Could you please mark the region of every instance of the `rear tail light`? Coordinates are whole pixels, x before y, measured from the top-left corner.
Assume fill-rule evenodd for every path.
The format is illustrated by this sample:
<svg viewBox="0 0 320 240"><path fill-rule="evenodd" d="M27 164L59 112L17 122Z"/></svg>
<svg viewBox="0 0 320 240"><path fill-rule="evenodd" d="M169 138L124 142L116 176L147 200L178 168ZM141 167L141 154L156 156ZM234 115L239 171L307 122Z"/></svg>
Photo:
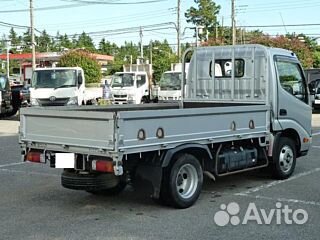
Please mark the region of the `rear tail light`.
<svg viewBox="0 0 320 240"><path fill-rule="evenodd" d="M44 154L43 154L40 152L28 152L26 159L28 161L38 163L45 163L45 161Z"/></svg>
<svg viewBox="0 0 320 240"><path fill-rule="evenodd" d="M107 172L112 173L114 171L113 167L113 163L112 161L102 160L93 160L92 163L92 170L94 170L100 172Z"/></svg>

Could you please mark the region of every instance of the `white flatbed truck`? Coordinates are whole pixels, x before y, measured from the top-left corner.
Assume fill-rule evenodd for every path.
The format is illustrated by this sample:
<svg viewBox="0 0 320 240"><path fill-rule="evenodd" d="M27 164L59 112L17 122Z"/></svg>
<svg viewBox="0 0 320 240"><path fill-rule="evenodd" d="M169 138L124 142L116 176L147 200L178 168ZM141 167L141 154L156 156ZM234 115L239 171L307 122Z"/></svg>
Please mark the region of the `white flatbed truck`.
<svg viewBox="0 0 320 240"><path fill-rule="evenodd" d="M178 208L186 208L194 204L200 195L204 172L213 179L218 177L270 166L275 177L281 180L290 177L294 171L297 158L306 155L310 147L312 139L311 128L311 108L309 104L309 94L302 68L295 54L286 50L266 47L259 45L243 45L237 46L204 47L193 49L185 91L180 102L150 104L44 108L29 108L21 110L20 140L23 161L42 163L49 163L52 168L64 167L61 179L63 187L95 193L119 193L128 182L136 186L150 186L152 197ZM233 71L224 69L225 62L232 62ZM290 91L290 87L298 83L300 92ZM220 74L216 76L216 63L221 66Z"/></svg>

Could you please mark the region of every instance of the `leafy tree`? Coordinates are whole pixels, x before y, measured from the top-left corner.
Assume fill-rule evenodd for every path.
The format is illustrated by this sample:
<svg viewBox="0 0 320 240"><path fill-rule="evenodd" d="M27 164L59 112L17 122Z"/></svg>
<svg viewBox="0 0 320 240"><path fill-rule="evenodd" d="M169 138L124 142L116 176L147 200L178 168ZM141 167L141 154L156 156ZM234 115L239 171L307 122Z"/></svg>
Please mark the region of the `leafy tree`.
<svg viewBox="0 0 320 240"><path fill-rule="evenodd" d="M116 55L118 52L118 47L115 43L111 43L111 42L105 40L105 38L104 38L100 41L99 45L99 49L98 49L101 54L114 55Z"/></svg>
<svg viewBox="0 0 320 240"><path fill-rule="evenodd" d="M50 37L45 30L44 30L38 38L37 36L37 51L42 52L46 52L51 50L52 48L53 50L53 45L52 41Z"/></svg>
<svg viewBox="0 0 320 240"><path fill-rule="evenodd" d="M23 43L23 51L25 52L29 52L30 54L32 46L31 44L32 40L31 42L32 37L31 39L31 34L29 30L27 30L27 31L23 33L22 39Z"/></svg>
<svg viewBox="0 0 320 240"><path fill-rule="evenodd" d="M295 37L291 39L284 36L270 37L266 35L264 36L251 39L251 43L255 43L264 45L266 46L275 47L287 49L293 51L297 56L302 64L304 68L309 68L313 66L313 55L311 50L305 43L300 41L297 37Z"/></svg>
<svg viewBox="0 0 320 240"><path fill-rule="evenodd" d="M13 30L15 29L11 28L9 34L9 38L11 42L11 46L12 45L16 46L21 45L22 39L22 37L21 36L17 36L19 35Z"/></svg>
<svg viewBox="0 0 320 240"><path fill-rule="evenodd" d="M136 60L140 54L138 45L134 44L131 42L125 42L124 45L119 48L118 51L115 56L114 61L109 71L109 74L112 74L116 72L124 70L122 68L123 64L129 64L132 58L132 63L135 64L136 62Z"/></svg>
<svg viewBox="0 0 320 240"><path fill-rule="evenodd" d="M217 15L218 15L221 7L211 0L194 0L194 1L198 6L198 8L192 7L191 7L186 11L185 16L187 20L188 24L190 22L197 26L204 26L203 33L199 35L200 40L202 40L206 39L206 34L208 31L209 35L209 36L214 34L214 30L218 25L217 19Z"/></svg>
<svg viewBox="0 0 320 240"><path fill-rule="evenodd" d="M56 35L55 40L53 40L54 50L57 51L63 51L67 49L74 49L74 48L73 44L69 38L66 34L62 35L61 36L59 32Z"/></svg>
<svg viewBox="0 0 320 240"><path fill-rule="evenodd" d="M153 54L153 62L152 60L153 66L153 79L156 83L157 82L159 81L163 72L170 70L171 66L171 63L177 62L177 56L173 53L172 49L168 43L166 39L162 42L158 41L154 41L152 44L153 48L152 50Z"/></svg>
<svg viewBox="0 0 320 240"><path fill-rule="evenodd" d="M96 50L93 42L92 38L84 32L78 37L78 38L76 42L76 47L79 48L83 48L92 52L94 52Z"/></svg>
<svg viewBox="0 0 320 240"><path fill-rule="evenodd" d="M313 64L313 68L320 68L320 49L316 49L313 53L313 58L314 60Z"/></svg>
<svg viewBox="0 0 320 240"><path fill-rule="evenodd" d="M58 65L64 67L82 67L84 71L86 82L87 83L98 83L100 82L102 77L101 72L101 67L97 61L93 58L91 53L87 51L83 50L74 50L65 54L60 58L59 63Z"/></svg>

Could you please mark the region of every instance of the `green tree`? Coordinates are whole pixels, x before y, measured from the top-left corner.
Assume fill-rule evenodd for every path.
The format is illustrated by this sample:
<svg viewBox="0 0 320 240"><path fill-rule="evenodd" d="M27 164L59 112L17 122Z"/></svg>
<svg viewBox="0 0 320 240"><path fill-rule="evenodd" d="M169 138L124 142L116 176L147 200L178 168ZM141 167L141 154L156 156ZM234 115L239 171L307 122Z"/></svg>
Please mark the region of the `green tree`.
<svg viewBox="0 0 320 240"><path fill-rule="evenodd" d="M314 61L313 64L313 68L320 68L320 48L318 49L316 49L313 53L313 57Z"/></svg>
<svg viewBox="0 0 320 240"><path fill-rule="evenodd" d="M118 51L118 47L115 43L111 43L111 42L105 40L105 38L103 38L99 43L99 53L103 54L112 55L116 55Z"/></svg>
<svg viewBox="0 0 320 240"><path fill-rule="evenodd" d="M215 31L214 31L216 27L218 27L217 15L218 15L221 7L211 0L194 0L198 7L199 8L191 7L186 11L185 16L187 20L185 20L189 23L192 23L197 26L204 26L203 33L199 35L200 40L206 40L206 35L208 31L210 37L211 36L214 35Z"/></svg>
<svg viewBox="0 0 320 240"><path fill-rule="evenodd" d="M109 70L109 74L112 74L116 72L124 70L122 68L123 64L129 64L132 58L132 63L135 64L136 62L136 60L140 54L138 45L134 44L131 42L125 42L124 45L119 48L118 47L118 52L116 53L114 57L114 61L110 69Z"/></svg>
<svg viewBox="0 0 320 240"><path fill-rule="evenodd" d="M297 56L301 63L304 68L309 68L313 66L313 54L309 46L304 42L300 41L300 39L296 37L290 38L283 36L272 37L265 35L264 36L258 37L251 39L250 43L254 43L261 44L266 46L275 47L286 49L293 51Z"/></svg>
<svg viewBox="0 0 320 240"><path fill-rule="evenodd" d="M78 38L76 42L76 47L79 48L83 48L90 51L90 52L94 52L96 51L92 38L84 32L83 32Z"/></svg>
<svg viewBox="0 0 320 240"><path fill-rule="evenodd" d="M19 35L13 30L15 29L11 28L9 34L9 38L11 42L11 45L16 46L17 46L21 45L22 39L22 37L21 36L17 36Z"/></svg>
<svg viewBox="0 0 320 240"><path fill-rule="evenodd" d="M57 51L63 51L67 49L74 49L75 47L72 42L66 34L62 35L61 36L59 32L57 32L55 39L56 39L53 44L54 46L54 50Z"/></svg>
<svg viewBox="0 0 320 240"><path fill-rule="evenodd" d="M27 31L23 33L22 39L23 43L23 51L25 52L29 52L30 54L31 50L31 46L32 48L31 41L32 43L31 38L31 34L29 30L27 30Z"/></svg>
<svg viewBox="0 0 320 240"><path fill-rule="evenodd" d="M173 53L172 49L168 43L166 39L162 42L158 41L154 41L152 44L152 55L153 61L152 59L153 67L153 79L156 83L157 82L159 81L163 72L170 70L171 66L171 63L177 62L177 56Z"/></svg>
<svg viewBox="0 0 320 240"><path fill-rule="evenodd" d="M37 51L40 52L47 52L53 49L53 43L51 37L47 34L48 33L44 30L38 38L37 36Z"/></svg>
<svg viewBox="0 0 320 240"><path fill-rule="evenodd" d="M64 67L82 67L84 71L86 82L87 83L98 83L100 82L102 77L101 72L101 67L94 57L93 58L91 53L87 51L83 50L72 50L74 51L70 51L62 56L59 61L59 66Z"/></svg>

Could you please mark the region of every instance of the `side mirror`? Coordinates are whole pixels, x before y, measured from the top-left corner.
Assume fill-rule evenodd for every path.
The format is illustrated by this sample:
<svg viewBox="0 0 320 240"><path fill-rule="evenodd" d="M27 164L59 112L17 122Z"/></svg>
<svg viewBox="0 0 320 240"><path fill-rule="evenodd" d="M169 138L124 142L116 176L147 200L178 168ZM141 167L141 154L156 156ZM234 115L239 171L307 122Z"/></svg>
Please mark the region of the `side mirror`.
<svg viewBox="0 0 320 240"><path fill-rule="evenodd" d="M78 75L78 85L81 85L83 82L83 80L81 72L79 72Z"/></svg>

